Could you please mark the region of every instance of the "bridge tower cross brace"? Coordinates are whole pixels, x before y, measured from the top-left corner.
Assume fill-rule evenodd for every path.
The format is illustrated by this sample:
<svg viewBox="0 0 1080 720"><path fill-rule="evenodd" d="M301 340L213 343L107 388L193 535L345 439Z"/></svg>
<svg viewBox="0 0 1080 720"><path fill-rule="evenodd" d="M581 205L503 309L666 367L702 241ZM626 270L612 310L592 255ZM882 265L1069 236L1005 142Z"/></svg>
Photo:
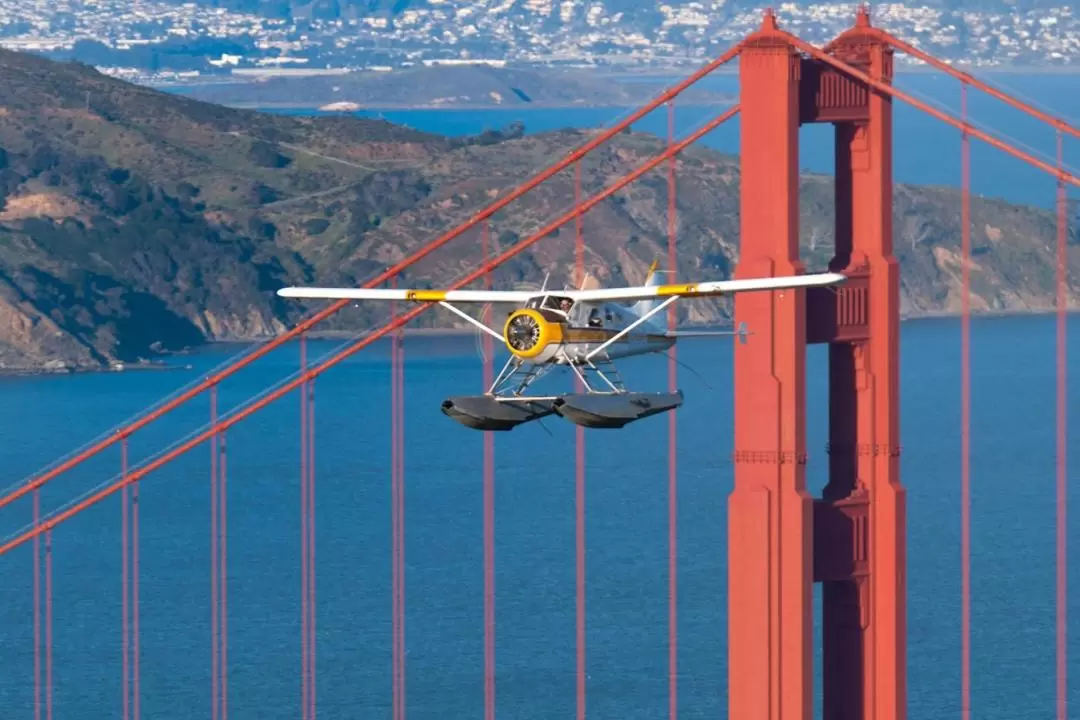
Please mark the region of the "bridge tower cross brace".
<svg viewBox="0 0 1080 720"><path fill-rule="evenodd" d="M850 277L844 287L736 295L735 319L753 328L753 342L735 347L735 486L729 501L729 717L741 720L808 720L813 717L812 582L822 582L823 717L833 720L906 720L906 495L899 479L899 269L892 250L892 99L820 62L800 55L788 42L769 11L760 30L747 38L740 57L741 171L741 246L736 278L800 273L798 130L803 123L832 122L836 137L835 253L829 267ZM829 344L829 481L821 498L811 498L806 488L805 348L808 343ZM855 25L824 49L881 81L892 82L892 51L860 8Z"/></svg>

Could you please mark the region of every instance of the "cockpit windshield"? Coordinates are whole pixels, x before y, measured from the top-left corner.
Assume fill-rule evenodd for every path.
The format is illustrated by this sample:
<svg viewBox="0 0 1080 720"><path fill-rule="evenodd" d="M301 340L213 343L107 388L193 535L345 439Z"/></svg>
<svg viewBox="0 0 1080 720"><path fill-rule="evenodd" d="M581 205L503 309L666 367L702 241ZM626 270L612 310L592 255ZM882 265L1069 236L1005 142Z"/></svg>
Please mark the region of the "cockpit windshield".
<svg viewBox="0 0 1080 720"><path fill-rule="evenodd" d="M570 312L574 305L573 301L569 297L553 295L549 295L541 297L533 298L526 305L526 307L536 309L551 310L569 316Z"/></svg>

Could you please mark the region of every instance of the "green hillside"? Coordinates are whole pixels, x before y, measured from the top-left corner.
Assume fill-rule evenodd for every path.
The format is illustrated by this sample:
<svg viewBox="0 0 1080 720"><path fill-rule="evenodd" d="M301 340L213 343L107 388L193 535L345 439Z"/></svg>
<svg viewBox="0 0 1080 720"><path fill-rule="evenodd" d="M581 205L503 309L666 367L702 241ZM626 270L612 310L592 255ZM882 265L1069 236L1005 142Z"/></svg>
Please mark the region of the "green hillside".
<svg viewBox="0 0 1080 720"><path fill-rule="evenodd" d="M523 136L520 128L463 139L438 137L379 121L342 117L303 118L260 114L203 103L107 78L86 67L0 51L0 372L47 367L100 368L115 360L135 362L211 340L264 338L290 325L305 309L273 294L284 283L359 283L459 222L586 140L585 132L569 131ZM1054 217L1041 210L978 199L974 213L976 309L1019 310L1052 307ZM954 189L898 187L894 242L904 270L903 303L908 315L953 311L959 308L959 201ZM726 277L737 255L739 170L736 158L695 147L678 163L679 278ZM666 252L666 176L658 170L595 209L584 223L590 270L606 284L640 281L649 262ZM492 220L491 235L496 248L508 246L573 204L572 175L567 171ZM664 141L648 135L624 134L582 163L584 191L590 195L663 149ZM541 282L548 271L556 283L572 274L573 226L539 244L496 274L497 286ZM803 187L803 237L808 265L821 268L831 254L832 184L830 177L806 176ZM407 280L416 285L443 285L463 274L479 260L478 228L413 268ZM728 308L720 302L697 302L683 307L683 322L714 323L724 321ZM357 330L384 316L386 308L349 308L330 328ZM1071 260L1074 302L1080 250L1074 233ZM423 316L424 324L460 324L443 312Z"/></svg>

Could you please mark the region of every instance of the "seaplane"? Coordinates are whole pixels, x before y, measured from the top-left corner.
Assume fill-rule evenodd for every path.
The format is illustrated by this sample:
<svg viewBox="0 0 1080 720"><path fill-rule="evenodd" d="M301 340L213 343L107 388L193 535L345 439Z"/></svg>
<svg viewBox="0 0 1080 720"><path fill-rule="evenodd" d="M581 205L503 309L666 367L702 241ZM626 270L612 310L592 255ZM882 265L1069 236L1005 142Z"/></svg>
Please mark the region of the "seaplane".
<svg viewBox="0 0 1080 720"><path fill-rule="evenodd" d="M630 392L619 377L614 361L650 353L666 353L680 337L734 335L744 344L749 333L743 323L734 331L677 331L669 328L663 311L676 300L730 295L734 293L834 286L846 281L843 274L827 273L662 285L655 261L641 286L602 288L593 277L586 277L579 289L547 290L547 278L540 290L460 290L288 287L278 290L278 296L299 299L350 299L360 301L395 301L438 304L504 344L511 355L485 394L449 397L441 405L443 413L467 427L484 431L504 431L553 414L587 428L613 429L679 407L684 399L681 390L671 393ZM535 396L528 392L535 382L555 368L569 368L577 377L585 392ZM500 332L455 306L465 304L513 305Z"/></svg>

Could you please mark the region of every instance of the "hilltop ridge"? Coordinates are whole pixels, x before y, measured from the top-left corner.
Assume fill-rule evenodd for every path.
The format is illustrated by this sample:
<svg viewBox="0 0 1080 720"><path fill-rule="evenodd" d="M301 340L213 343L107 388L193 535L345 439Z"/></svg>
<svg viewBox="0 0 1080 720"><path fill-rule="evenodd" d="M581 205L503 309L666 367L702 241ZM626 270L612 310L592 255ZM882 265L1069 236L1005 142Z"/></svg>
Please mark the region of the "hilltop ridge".
<svg viewBox="0 0 1080 720"><path fill-rule="evenodd" d="M250 339L274 335L295 321L306 308L273 294L284 284L358 284L440 234L585 141L587 131L567 130L526 136L520 126L467 138L445 138L380 121L347 117L288 117L233 109L163 93L110 78L88 68L0 50L0 371L107 367L114 362L138 363L208 341ZM1054 216L1047 211L979 198L974 202L975 309L1024 310L1052 308ZM951 189L897 186L894 242L903 269L902 308L910 316L958 310L959 266L958 192ZM679 277L727 277L738 255L738 158L694 146L678 162ZM584 220L588 269L604 284L640 282L650 261L666 254L666 177L658 170L596 207ZM493 252L507 247L572 205L572 175L563 173L491 220ZM494 272L495 287L540 283L548 272L556 283L572 275L573 231L567 227ZM582 162L583 192L588 196L661 151L666 141L647 134L624 133ZM832 179L806 174L801 199L804 257L809 269L823 268L831 253ZM478 228L411 268L402 282L422 287L449 284L480 261ZM681 308L681 323L724 323L730 310L726 302L699 301ZM327 328L353 332L385 317L387 308L364 306L343 311ZM1071 303L1076 304L1080 244L1074 227L1070 241ZM428 313L417 323L460 326L443 313Z"/></svg>

